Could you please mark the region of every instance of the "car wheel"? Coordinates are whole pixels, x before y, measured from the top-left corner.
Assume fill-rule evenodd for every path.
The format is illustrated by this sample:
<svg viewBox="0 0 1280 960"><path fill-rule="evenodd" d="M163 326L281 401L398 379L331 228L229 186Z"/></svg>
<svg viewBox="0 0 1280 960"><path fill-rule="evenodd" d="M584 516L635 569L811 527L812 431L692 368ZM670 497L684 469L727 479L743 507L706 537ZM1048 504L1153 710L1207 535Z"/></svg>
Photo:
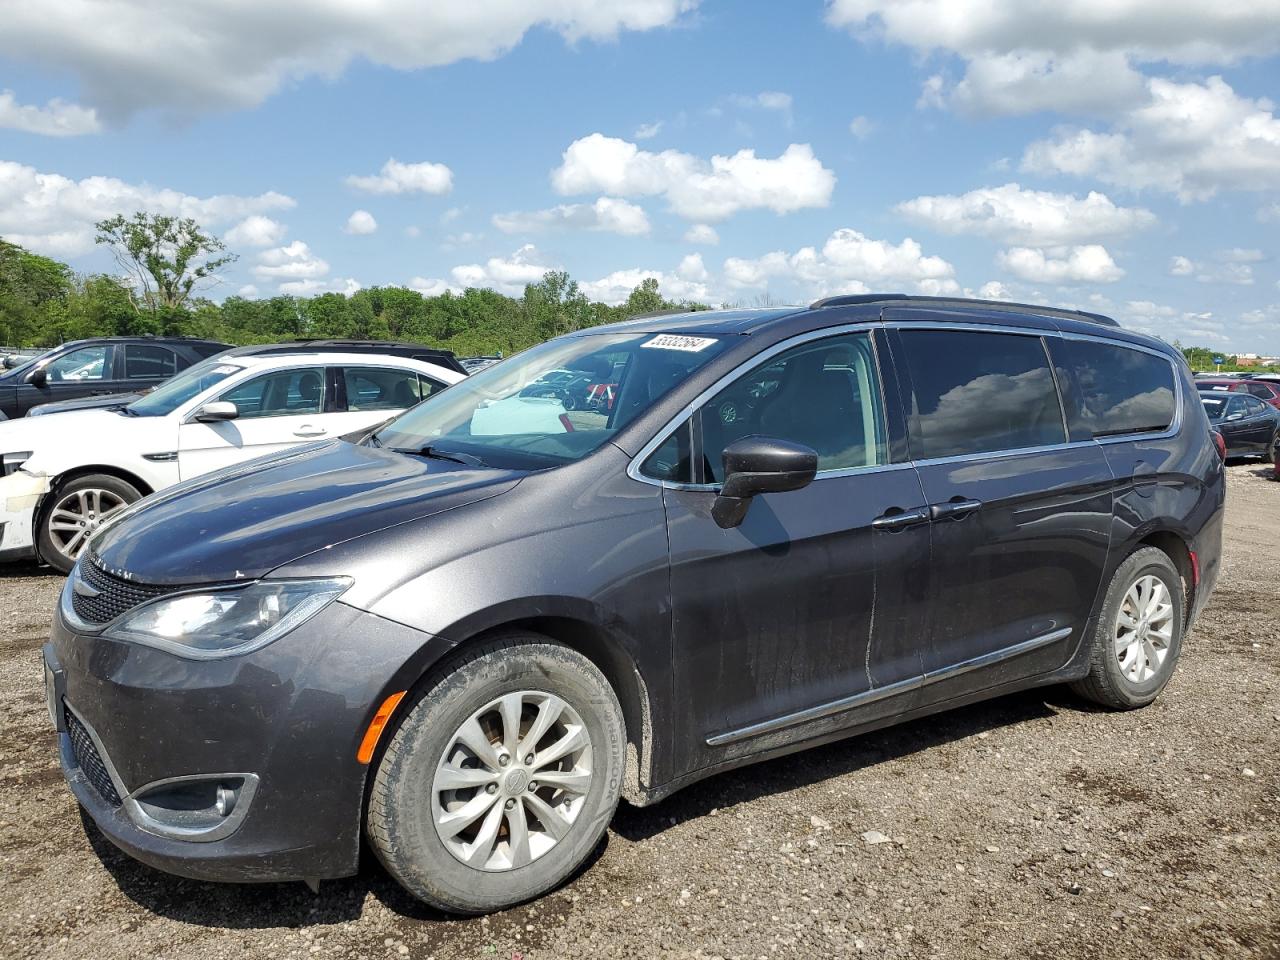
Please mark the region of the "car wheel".
<svg viewBox="0 0 1280 960"><path fill-rule="evenodd" d="M476 914L502 909L545 893L571 876L596 847L617 806L625 760L625 724L616 695L600 671L586 658L535 633L512 633L478 647L449 669L430 678L386 747L373 782L366 827L373 848L386 868L407 890L429 904L455 913Z"/></svg>
<svg viewBox="0 0 1280 960"><path fill-rule="evenodd" d="M38 552L42 560L63 573L68 573L91 536L105 521L141 498L143 494L128 482L110 475L86 475L59 486L49 495L39 520L36 535Z"/></svg>
<svg viewBox="0 0 1280 960"><path fill-rule="evenodd" d="M1115 709L1133 709L1150 704L1168 683L1180 654L1185 606L1181 577L1167 554L1155 547L1140 548L1123 562L1109 585L1100 616L1091 638L1090 673L1072 686L1076 692L1093 701Z"/></svg>

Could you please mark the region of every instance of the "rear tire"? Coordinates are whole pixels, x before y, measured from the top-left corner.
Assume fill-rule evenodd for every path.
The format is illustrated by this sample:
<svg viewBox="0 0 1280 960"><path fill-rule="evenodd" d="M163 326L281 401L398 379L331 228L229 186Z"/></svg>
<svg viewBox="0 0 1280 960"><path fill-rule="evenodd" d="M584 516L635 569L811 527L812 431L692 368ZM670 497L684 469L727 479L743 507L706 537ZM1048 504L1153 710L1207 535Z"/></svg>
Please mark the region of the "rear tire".
<svg viewBox="0 0 1280 960"><path fill-rule="evenodd" d="M1071 685L1074 692L1111 709L1124 710L1146 706L1153 701L1169 682L1180 654L1186 606L1181 577L1167 554L1155 547L1141 547L1120 565L1110 583L1091 640L1089 675Z"/></svg>
<svg viewBox="0 0 1280 960"><path fill-rule="evenodd" d="M624 768L626 738L622 709L606 678L587 658L538 634L510 633L470 650L462 660L428 678L418 698L387 745L373 781L366 827L372 847L390 874L413 895L435 907L454 913L479 914L506 908L541 895L567 880L595 849L617 806Z"/></svg>
<svg viewBox="0 0 1280 960"><path fill-rule="evenodd" d="M97 528L114 514L142 498L143 494L133 485L113 475L98 474L81 476L58 486L48 496L39 517L36 533L37 551L41 560L65 574L70 572L80 552Z"/></svg>

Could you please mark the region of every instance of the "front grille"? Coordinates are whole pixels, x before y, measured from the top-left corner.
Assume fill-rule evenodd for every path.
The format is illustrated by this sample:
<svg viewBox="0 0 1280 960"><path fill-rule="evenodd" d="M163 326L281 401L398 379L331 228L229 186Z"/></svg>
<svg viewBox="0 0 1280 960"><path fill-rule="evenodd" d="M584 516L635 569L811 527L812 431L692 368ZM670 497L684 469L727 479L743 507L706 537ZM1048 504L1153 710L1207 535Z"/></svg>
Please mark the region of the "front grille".
<svg viewBox="0 0 1280 960"><path fill-rule="evenodd" d="M136 583L107 573L85 558L77 566L75 575L97 594L93 596L85 596L75 590L72 583L72 605L77 617L89 624L105 624L121 614L144 602L171 592L176 588L168 586Z"/></svg>
<svg viewBox="0 0 1280 960"><path fill-rule="evenodd" d="M76 763L85 777L99 795L112 806L119 806L122 802L109 773L87 729L70 709L64 706L65 721Z"/></svg>

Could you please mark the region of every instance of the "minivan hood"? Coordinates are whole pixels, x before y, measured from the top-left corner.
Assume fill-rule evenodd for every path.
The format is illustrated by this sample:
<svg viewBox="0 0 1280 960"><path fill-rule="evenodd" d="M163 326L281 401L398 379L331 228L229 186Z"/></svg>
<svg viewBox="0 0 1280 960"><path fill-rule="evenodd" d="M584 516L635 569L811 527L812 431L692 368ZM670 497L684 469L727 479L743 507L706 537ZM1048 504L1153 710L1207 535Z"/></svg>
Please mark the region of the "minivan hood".
<svg viewBox="0 0 1280 960"><path fill-rule="evenodd" d="M511 489L524 474L516 471L476 468L332 440L262 458L178 485L146 499L117 522L103 529L91 542L92 559L107 570L143 582L172 585L223 582L255 578L306 554L398 524L492 497Z"/></svg>

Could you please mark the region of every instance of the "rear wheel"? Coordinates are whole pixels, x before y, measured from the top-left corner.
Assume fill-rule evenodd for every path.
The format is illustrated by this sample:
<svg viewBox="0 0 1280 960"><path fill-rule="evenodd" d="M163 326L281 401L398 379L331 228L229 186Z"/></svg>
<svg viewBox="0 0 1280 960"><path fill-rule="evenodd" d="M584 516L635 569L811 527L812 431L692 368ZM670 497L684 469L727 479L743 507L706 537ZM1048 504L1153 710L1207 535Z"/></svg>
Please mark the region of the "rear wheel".
<svg viewBox="0 0 1280 960"><path fill-rule="evenodd" d="M1172 676L1181 648L1185 604L1181 577L1166 553L1152 546L1139 549L1123 562L1111 581L1091 642L1090 673L1072 686L1075 692L1113 709L1132 709L1150 704L1164 688Z"/></svg>
<svg viewBox="0 0 1280 960"><path fill-rule="evenodd" d="M111 475L86 475L61 485L50 495L50 502L41 513L36 534L38 552L42 560L63 573L69 572L89 539L103 523L142 497L142 493L129 483Z"/></svg>
<svg viewBox="0 0 1280 960"><path fill-rule="evenodd" d="M373 847L390 873L411 893L433 905L457 913L486 913L536 897L565 881L593 851L613 814L620 792L626 740L621 708L606 679L589 660L536 634L511 634L480 647L446 673L433 677L388 744L374 779L366 828Z"/></svg>

